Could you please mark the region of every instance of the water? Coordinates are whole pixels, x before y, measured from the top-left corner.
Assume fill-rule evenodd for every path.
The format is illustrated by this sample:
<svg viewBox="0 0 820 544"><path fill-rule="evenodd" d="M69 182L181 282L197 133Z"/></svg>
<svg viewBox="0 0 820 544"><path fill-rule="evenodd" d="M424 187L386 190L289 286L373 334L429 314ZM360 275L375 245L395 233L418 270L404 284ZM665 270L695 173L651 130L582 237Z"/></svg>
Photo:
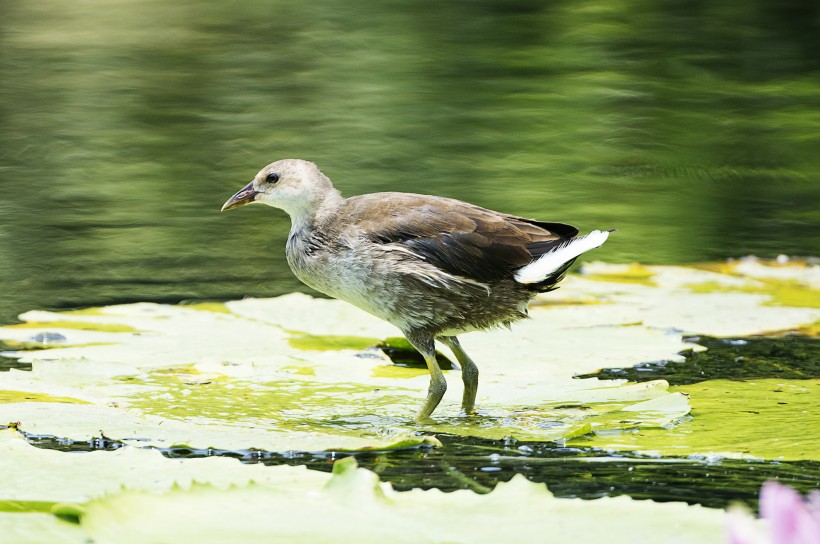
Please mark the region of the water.
<svg viewBox="0 0 820 544"><path fill-rule="evenodd" d="M329 0L223 1L3 0L0 11L0 324L29 309L82 307L133 301L221 300L307 290L290 274L283 256L289 221L283 213L257 206L219 215L219 207L267 162L294 156L316 161L345 194L396 190L452 196L510 213L576 224L583 230L618 227L620 231L592 257L614 262L689 263L743 256L818 255L820 227L820 6L815 0L677 0L673 2L569 0L439 2L396 0L369 4ZM614 494L724 506L734 498L754 502L761 481L773 475L803 491L820 485L816 462L773 463L735 460L652 459L549 444L512 444L441 437L448 447L426 451L362 454L358 460L401 489L425 487L486 489L518 472L545 483L559 496L593 497ZM302 464L329 471L327 454L167 451L167 456L234 455L246 462ZM747 348L710 344L711 353L758 358L760 342ZM791 354L816 351L815 341L780 341ZM57 438L33 439L45 447L77 449ZM646 378L684 369L649 365ZM0 370L28 368L15 360L0 357ZM713 364L695 353L691 364Z"/></svg>
<svg viewBox="0 0 820 544"><path fill-rule="evenodd" d="M339 1L160 2L99 0L73 2L5 0L0 12L0 323L32 308L67 308L138 300L171 301L267 296L305 289L293 278L282 256L289 221L281 212L253 207L221 215L218 207L265 163L288 156L315 160L345 194L398 190L448 195L511 213L576 224L583 229L618 227L621 231L594 257L608 261L662 263L706 261L744 255L817 255L820 233L817 204L820 193L820 32L816 1L590 1L467 2L393 1L370 5Z"/></svg>
<svg viewBox="0 0 820 544"><path fill-rule="evenodd" d="M722 509L739 502L756 508L760 486L767 480L775 479L804 493L820 487L820 463L813 461L786 461L770 462L752 459L709 459L685 457L652 457L630 454L607 452L592 448L570 448L552 443L529 443L512 440L491 440L438 434L444 448L425 447L392 451L351 453L329 452L271 452L256 450L207 450L184 448L157 448L163 455L170 458L233 457L244 463L260 463L270 466L282 465L305 466L313 470L331 472L334 461L353 455L361 467L372 470L398 490L437 488L446 491L469 489L480 493L489 492L500 482L508 481L516 474L522 474L531 481L546 484L548 489L558 497L593 499L608 496L628 495L636 499L649 499L661 502L679 501ZM77 441L39 435L26 435L28 442L38 447L74 453L121 448L123 443L105 438Z"/></svg>
<svg viewBox="0 0 820 544"><path fill-rule="evenodd" d="M681 353L686 360L682 363L662 360L642 363L631 368L602 369L594 373L576 376L580 378L623 379L635 382L663 379L673 386L697 383L708 380L750 380L771 378L794 380L820 378L820 338L797 335L790 335L782 337L719 338L705 337L688 337L687 341L694 342L706 347L706 351L696 351L688 350Z"/></svg>

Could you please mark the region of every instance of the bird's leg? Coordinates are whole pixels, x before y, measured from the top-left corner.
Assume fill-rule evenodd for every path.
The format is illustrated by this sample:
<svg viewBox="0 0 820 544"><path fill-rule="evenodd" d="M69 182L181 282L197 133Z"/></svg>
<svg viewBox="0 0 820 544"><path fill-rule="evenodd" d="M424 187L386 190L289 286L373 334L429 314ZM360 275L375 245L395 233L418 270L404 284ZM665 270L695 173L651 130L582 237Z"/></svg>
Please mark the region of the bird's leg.
<svg viewBox="0 0 820 544"><path fill-rule="evenodd" d="M470 414L474 412L476 394L477 394L479 371L476 365L463 349L456 336L446 336L439 338L444 344L450 348L461 366L462 376L464 387L462 405L462 409L466 414Z"/></svg>
<svg viewBox="0 0 820 544"><path fill-rule="evenodd" d="M447 388L446 381L436 359L435 345L433 337L424 335L412 334L405 334L408 341L421 353L424 358L431 376L427 397L416 417L416 421L422 421L428 418L439 404Z"/></svg>

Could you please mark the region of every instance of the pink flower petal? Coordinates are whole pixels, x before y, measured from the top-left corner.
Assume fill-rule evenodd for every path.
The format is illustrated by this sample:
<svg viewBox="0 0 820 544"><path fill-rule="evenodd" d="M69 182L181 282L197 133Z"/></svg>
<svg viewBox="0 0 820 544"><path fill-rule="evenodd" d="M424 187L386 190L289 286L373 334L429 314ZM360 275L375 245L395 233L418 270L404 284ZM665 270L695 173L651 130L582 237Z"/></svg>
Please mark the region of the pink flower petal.
<svg viewBox="0 0 820 544"><path fill-rule="evenodd" d="M769 542L760 531L759 524L755 518L744 508L738 507L733 507L728 511L726 519L727 539L727 544L769 544Z"/></svg>
<svg viewBox="0 0 820 544"><path fill-rule="evenodd" d="M762 488L760 498L760 515L770 523L773 544L820 544L820 520L813 514L815 501L811 499L811 505L803 501L799 493L793 489L773 481L767 481Z"/></svg>

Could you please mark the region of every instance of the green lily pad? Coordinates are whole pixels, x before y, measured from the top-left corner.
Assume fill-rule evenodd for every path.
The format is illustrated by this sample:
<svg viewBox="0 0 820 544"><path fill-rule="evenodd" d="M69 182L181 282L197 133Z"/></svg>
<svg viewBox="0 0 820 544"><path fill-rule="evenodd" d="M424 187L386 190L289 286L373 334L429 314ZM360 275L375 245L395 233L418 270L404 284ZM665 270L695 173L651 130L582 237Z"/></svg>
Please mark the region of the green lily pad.
<svg viewBox="0 0 820 544"><path fill-rule="evenodd" d="M33 364L32 372L11 372L3 378L4 388L75 398L94 405L52 412L47 403L0 403L0 419L20 421L25 431L81 439L100 434L123 440L146 439L155 444L233 449L257 447L274 451L379 448L424 441L417 431L450 432L495 438L513 435L521 439L554 440L588 431L604 413L667 394L665 382L637 386L571 378L575 370L595 368L600 363L675 356L675 351L688 346L677 334L640 327L602 327L595 333L606 351L584 344L588 330L566 326L559 343L543 354L537 341L544 326L534 319L521 325L524 341L514 342L509 333L501 332L464 339L468 350L505 363L503 370L483 380L480 392L481 417L459 417L460 379L457 371L449 371L451 390L436 423L420 427L411 420L426 391L428 374L411 369L397 369L381 351L349 349L350 343L324 342L322 350L305 350L293 345L294 338L362 338L365 330L380 332L385 339L395 336L395 329L342 302L294 295L265 300L246 300L228 303L231 313L204 311L190 307L142 304L109 307L72 318L88 320L88 328L63 331L69 346L18 355ZM117 333L88 330L103 320L131 326L142 333ZM676 411L644 420L645 424L665 425L687 413L688 407L678 406ZM276 320L283 315L298 316L293 321L308 330L297 333ZM36 320L59 322L60 314L35 312ZM19 335L21 329L0 330L2 335ZM96 341L106 338L105 344L87 345L93 334ZM549 316L550 310L535 310L534 316ZM236 347L233 338L253 338ZM299 315L312 317L299 322Z"/></svg>
<svg viewBox="0 0 820 544"><path fill-rule="evenodd" d="M362 350L378 344L381 340L374 338L351 336L321 335L301 334L297 333L289 339L289 345L297 349L310 350L340 350L347 349Z"/></svg>
<svg viewBox="0 0 820 544"><path fill-rule="evenodd" d="M251 482L275 486L299 482L306 486L321 485L328 479L326 474L301 467L267 467L260 464L243 464L227 457L211 457L196 459L168 459L155 449L126 446L116 450L74 454L34 447L14 430L0 430L0 472L4 475L0 489L0 512L49 512L54 505L60 503L82 503L125 488L156 492L164 492L176 487L188 488L198 481L223 489L233 485L245 485Z"/></svg>
<svg viewBox="0 0 820 544"><path fill-rule="evenodd" d="M690 285L693 292L700 293L731 292L736 292L771 295L767 305L793 306L801 307L820 308L820 291L807 291L804 286L792 281L776 280L769 280L762 284L731 287L712 282L699 283Z"/></svg>
<svg viewBox="0 0 820 544"><path fill-rule="evenodd" d="M687 286L707 281L733 286L755 281L734 269L729 273L683 267L590 265L586 269L598 278L568 277L560 293L564 299L601 302L597 304L534 305L529 319L515 325L512 332L501 330L463 336L462 343L482 369L477 416L459 416L461 381L457 370L445 371L450 387L432 422L421 426L411 420L426 391L429 375L414 368L397 368L380 349L366 349L396 336L397 329L343 302L294 294L272 299L246 299L219 305L128 304L75 312L30 312L20 317L32 327L0 327L0 339L22 342L56 329L66 345L46 350L11 353L33 366L30 373L13 369L0 375L0 390L51 398L74 399L87 405L12 401L0 403L0 421L19 421L24 431L80 439L104 435L120 440L204 448L288 450L377 449L424 443L424 433L443 432L489 438L513 437L528 440L559 440L594 433L673 428L690 412L686 395L670 390L664 380L631 385L623 381L578 380L572 376L609 367L629 367L645 361L682 361L681 350L704 348L684 341L682 330L716 334L795 329L820 320L820 311L813 308L768 306L768 296L758 293L695 293ZM812 267L776 268L777 274L793 273L810 290ZM621 282L622 275L636 275L652 281Z"/></svg>
<svg viewBox="0 0 820 544"><path fill-rule="evenodd" d="M669 430L636 428L625 431L606 430L574 440L575 445L599 447L612 450L636 451L667 456L748 457L776 460L820 460L820 379L800 380L762 379L747 381L713 380L672 388L689 396L692 404L692 417Z"/></svg>
<svg viewBox="0 0 820 544"><path fill-rule="evenodd" d="M105 332L138 332L137 330L125 325L120 324L94 323L79 321L72 321L55 319L43 322L31 321L10 325L6 325L6 329L42 329L47 328L51 330L69 329L98 331Z"/></svg>
<svg viewBox="0 0 820 544"><path fill-rule="evenodd" d="M653 542L722 542L723 512L671 503L660 504L623 498L592 500L554 499L543 484L533 484L518 476L485 496L462 490L447 494L434 491L414 491L398 494L380 483L373 472L352 468L337 471L321 491L303 492L252 485L222 491L204 485L157 495L144 492L127 492L88 503L79 526L98 542L147 542L158 532L172 541L194 541L223 542L237 540L244 542L337 542L341 534L347 540L358 542L465 542L478 543L503 541L514 528L516 538L535 542L547 535L558 541L601 541L625 543L650 537ZM316 511L321 512L322 523L315 523ZM643 522L633 523L637 516Z"/></svg>
<svg viewBox="0 0 820 544"><path fill-rule="evenodd" d="M34 512L18 513L11 513L0 511L0 531L4 544L88 544L88 534L78 526L59 519L49 513Z"/></svg>
<svg viewBox="0 0 820 544"><path fill-rule="evenodd" d="M597 267L597 273L590 273L588 268L585 278L590 280L644 285L649 286L654 286L658 285L652 280L656 273L648 267L636 263L625 266L612 266L605 268Z"/></svg>
<svg viewBox="0 0 820 544"><path fill-rule="evenodd" d="M168 459L155 450L126 446L114 451L71 454L32 447L16 431L0 429L0 470L5 476L0 487L0 528L4 543L53 542L229 542L334 542L342 535L360 542L416 542L420 541L497 542L514 527L519 537L530 539L546 534L559 541L592 539L613 542L634 542L636 538L651 538L653 542L678 542L681 537L692 542L721 542L725 512L677 503L656 503L621 497L588 501L554 498L543 484L534 484L519 476L483 496L467 490L445 493L433 490L397 493L370 471L357 468L353 458L335 462L332 475L299 467L242 464L228 458ZM315 523L317 513L321 513L322 523Z"/></svg>
<svg viewBox="0 0 820 544"><path fill-rule="evenodd" d="M722 542L723 512L671 503L659 504L622 498L587 501L555 499L543 487L517 478L486 495L415 490L398 495L371 473L342 463L334 476L299 469L241 464L226 458L171 460L144 446L315 451L405 448L437 443L433 433L543 441L550 440L661 455L816 460L819 380L706 381L671 388L663 379L640 382L572 378L602 368L624 368L650 361L683 361L682 351L704 349L683 339L686 332L723 336L812 329L820 320L818 309L776 296L783 283L812 294L817 290L812 266L781 267L757 262L733 265L731 269L589 265L590 278L568 277L558 304L533 304L530 318L512 329L463 336L462 343L482 369L477 416L458 415L461 386L458 369L445 371L451 388L431 423L419 426L411 419L427 388L425 371L395 365L377 346L398 334L394 328L342 302L298 295L203 305L130 304L70 312L29 312L21 317L29 326L0 327L0 339L27 345L35 338L61 338L47 349L3 353L31 365L30 372L11 367L0 375L0 420L26 432L80 439L104 436L127 444L119 449L77 455L31 447L14 429L0 430L0 472L8 475L0 486L0 533L7 542L119 542L156 540L333 541L358 529L357 541L439 540L480 542L507 538L512 527L517 538L570 540ZM692 285L721 285L702 293ZM315 524L316 511L322 512L323 524Z"/></svg>
<svg viewBox="0 0 820 544"><path fill-rule="evenodd" d="M48 394L19 391L8 391L0 390L0 403L4 404L24 402L38 402L61 403L67 403L88 404L84 400L68 397L53 396Z"/></svg>
<svg viewBox="0 0 820 544"><path fill-rule="evenodd" d="M745 282L728 285L724 283L712 281L690 284L689 288L698 293L725 292L738 292L764 295L768 297L766 305L820 308L820 272L817 266L809 266L799 261L786 264L761 261L752 257L740 260L706 267L734 277L745 278Z"/></svg>

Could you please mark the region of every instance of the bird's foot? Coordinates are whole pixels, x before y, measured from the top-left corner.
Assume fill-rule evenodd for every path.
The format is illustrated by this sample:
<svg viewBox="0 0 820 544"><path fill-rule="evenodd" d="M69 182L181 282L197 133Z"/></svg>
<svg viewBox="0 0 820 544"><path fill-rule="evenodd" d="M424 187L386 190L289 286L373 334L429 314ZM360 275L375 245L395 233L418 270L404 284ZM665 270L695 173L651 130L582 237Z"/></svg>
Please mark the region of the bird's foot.
<svg viewBox="0 0 820 544"><path fill-rule="evenodd" d="M459 413L459 416L464 417L470 417L477 416L478 414L474 407L471 407L467 408L462 406L462 407Z"/></svg>
<svg viewBox="0 0 820 544"><path fill-rule="evenodd" d="M420 413L414 417L413 422L418 425L427 425L431 424L435 422L429 415L425 415Z"/></svg>

